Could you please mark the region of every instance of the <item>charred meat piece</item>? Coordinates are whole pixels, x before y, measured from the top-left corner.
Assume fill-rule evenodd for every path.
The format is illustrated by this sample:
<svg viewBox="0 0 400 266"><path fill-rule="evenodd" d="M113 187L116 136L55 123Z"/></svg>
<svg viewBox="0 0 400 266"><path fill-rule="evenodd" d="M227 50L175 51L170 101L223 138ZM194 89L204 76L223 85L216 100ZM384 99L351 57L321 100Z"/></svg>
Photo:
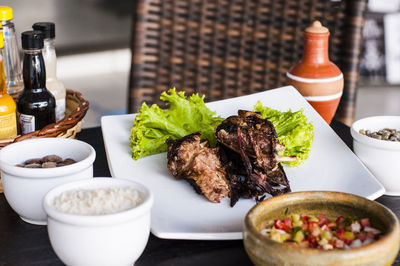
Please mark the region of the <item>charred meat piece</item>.
<svg viewBox="0 0 400 266"><path fill-rule="evenodd" d="M232 193L240 193L239 197L246 196L251 196L256 198L266 193L273 195L285 193L290 191L289 184L285 173L279 162L281 158L276 151L281 150L285 147L279 143L275 130L271 122L263 118L259 114L247 111L239 111L239 115L230 117L223 121L215 130L215 135L218 141L233 151L240 155L243 167L246 173L245 179L236 177L239 175L234 172L237 171L239 162L236 158L230 160L237 163L235 166L228 170L232 187ZM226 152L227 156L232 156L232 153ZM230 199L237 198L237 194L235 196ZM240 190L235 188L240 186Z"/></svg>
<svg viewBox="0 0 400 266"><path fill-rule="evenodd" d="M230 205L233 207L240 198L254 198L259 201L263 200L265 192L274 195L279 195L285 193L290 192L290 186L276 188L272 186L281 186L277 184L271 184L264 181L269 179L268 177L262 169L253 169L253 163L250 157L250 166L246 167L245 164L240 155L227 147L221 146L221 150L223 150L226 157L226 162L223 163L225 166L231 190L229 195L230 199ZM279 165L279 166L283 173L283 167Z"/></svg>
<svg viewBox="0 0 400 266"><path fill-rule="evenodd" d="M233 116L229 117L216 127L215 134L217 140L238 153L240 153L240 149L238 139L236 135L238 128L242 131L248 131L248 135L244 138L242 143L245 147L245 152L251 157L258 157L261 155L256 151L266 154L271 154L271 147L273 150L275 159L279 162L281 161L296 160L296 157L282 156L279 155L275 152L284 150L285 148L277 139L277 135L273 125L270 121L263 119L261 115L255 112L239 110L239 116ZM254 149L253 142L257 142L259 146L257 150Z"/></svg>
<svg viewBox="0 0 400 266"><path fill-rule="evenodd" d="M221 164L220 157L220 148L210 148L208 141L201 141L201 133L197 132L186 136L177 140L167 140L168 148L168 168L174 177L185 179L193 186L198 193L202 193L206 198L213 202L218 202L230 193L230 187L226 175L225 167Z"/></svg>
<svg viewBox="0 0 400 266"><path fill-rule="evenodd" d="M167 163L168 168L174 177L179 178L183 178L190 166L193 156L202 148L206 145L206 142L201 142L201 132L197 132L186 136L180 139L174 140L167 140L168 150L167 154L168 164Z"/></svg>
<svg viewBox="0 0 400 266"><path fill-rule="evenodd" d="M223 145L219 145L221 153L221 161L225 167L227 175L226 175L230 185L230 191L229 195L230 199L230 205L233 207L237 201L241 198L253 198L255 195L250 188L252 184L247 177L247 173L240 155L232 150Z"/></svg>

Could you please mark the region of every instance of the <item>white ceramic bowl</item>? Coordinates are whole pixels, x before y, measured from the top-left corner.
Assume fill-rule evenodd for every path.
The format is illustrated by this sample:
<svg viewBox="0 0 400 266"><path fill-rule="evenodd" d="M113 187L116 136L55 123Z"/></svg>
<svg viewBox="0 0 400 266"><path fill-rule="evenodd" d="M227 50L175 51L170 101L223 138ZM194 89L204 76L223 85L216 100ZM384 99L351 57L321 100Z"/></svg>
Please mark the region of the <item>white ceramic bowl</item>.
<svg viewBox="0 0 400 266"><path fill-rule="evenodd" d="M0 168L2 172L1 178L5 196L12 209L25 221L29 223L42 225L46 224L46 214L43 209L42 204L44 195L52 188L58 185L73 181L88 179L93 177L93 163L96 157L94 149L88 144L79 140L62 138L37 138L23 141L9 145L0 150ZM62 167L52 168L36 168L38 169L17 167L16 165L24 162L29 159L36 158L40 158L52 154L58 155L64 159L71 158L77 161L76 163Z"/></svg>
<svg viewBox="0 0 400 266"><path fill-rule="evenodd" d="M354 152L372 173L382 184L386 191L385 195L391 195L400 196L400 142L387 141L375 139L358 133L360 129L371 130L371 132L377 131L384 128L392 128L400 131L400 116L375 116L358 120L351 126L351 134L353 138L353 144Z"/></svg>
<svg viewBox="0 0 400 266"><path fill-rule="evenodd" d="M107 266L132 265L139 257L142 253L147 243L150 231L150 213L153 202L153 197L150 191L142 185L128 180L112 178L92 178L94 179L75 182L59 186L51 190L45 197L43 202L44 208L48 215L48 231L51 244L59 258L67 265L77 265L88 266L93 265L100 266L102 265ZM54 198L61 194L62 192L74 189L85 189L112 188L130 187L139 191L140 195L144 199L141 204L131 209L116 213L101 215L79 215L60 212L53 207Z"/></svg>

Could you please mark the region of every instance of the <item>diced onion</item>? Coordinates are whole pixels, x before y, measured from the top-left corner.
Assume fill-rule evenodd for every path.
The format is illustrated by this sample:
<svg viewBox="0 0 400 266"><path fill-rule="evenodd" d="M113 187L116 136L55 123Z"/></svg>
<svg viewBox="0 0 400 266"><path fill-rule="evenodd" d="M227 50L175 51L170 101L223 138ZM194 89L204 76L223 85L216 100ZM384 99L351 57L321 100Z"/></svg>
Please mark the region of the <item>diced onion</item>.
<svg viewBox="0 0 400 266"><path fill-rule="evenodd" d="M353 248L357 248L363 246L363 243L360 241L362 240L356 239L351 243L350 247Z"/></svg>
<svg viewBox="0 0 400 266"><path fill-rule="evenodd" d="M351 226L351 231L357 233L359 233L361 229L361 225L360 224L356 222L357 223L352 223Z"/></svg>
<svg viewBox="0 0 400 266"><path fill-rule="evenodd" d="M374 234L380 234L381 232L380 230L370 227L366 227L365 226L364 231L373 233Z"/></svg>

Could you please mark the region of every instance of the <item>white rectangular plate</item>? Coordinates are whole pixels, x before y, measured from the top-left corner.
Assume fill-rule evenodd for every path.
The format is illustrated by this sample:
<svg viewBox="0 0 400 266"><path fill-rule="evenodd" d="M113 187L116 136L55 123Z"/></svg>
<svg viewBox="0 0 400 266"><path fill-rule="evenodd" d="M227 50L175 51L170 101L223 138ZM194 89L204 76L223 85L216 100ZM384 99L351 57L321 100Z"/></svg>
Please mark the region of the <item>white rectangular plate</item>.
<svg viewBox="0 0 400 266"><path fill-rule="evenodd" d="M229 204L229 198L225 198L219 203L212 203L203 196L196 193L192 187L186 181L174 179L167 169L167 162L166 153L150 156L134 161L131 156L129 138L135 115L108 116L102 117L101 124L110 172L112 177L130 179L146 185L154 194L155 200L152 212L151 230L153 234L161 238L178 239L207 239L211 240L234 239L242 239L242 229L244 217L250 208L255 205L255 201L248 199L240 199L232 209ZM252 110L258 99L265 106L283 111L303 109L306 116L313 123L315 135L310 155L307 161L298 167L284 167L293 191L300 191L321 190L346 192L366 197L370 199L375 199L384 193L384 188L372 175L354 154L319 115L292 86L288 86L255 94L208 103L208 107L222 117L226 117L237 114L237 109Z"/></svg>

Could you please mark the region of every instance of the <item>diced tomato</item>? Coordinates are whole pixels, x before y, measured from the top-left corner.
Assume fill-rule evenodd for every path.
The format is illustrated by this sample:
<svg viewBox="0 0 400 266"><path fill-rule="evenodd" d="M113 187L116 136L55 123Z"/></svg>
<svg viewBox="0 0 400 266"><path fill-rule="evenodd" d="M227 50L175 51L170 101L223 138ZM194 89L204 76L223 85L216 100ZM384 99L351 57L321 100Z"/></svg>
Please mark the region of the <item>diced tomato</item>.
<svg viewBox="0 0 400 266"><path fill-rule="evenodd" d="M336 236L341 240L343 240L345 231L342 229L338 229L336 232Z"/></svg>
<svg viewBox="0 0 400 266"><path fill-rule="evenodd" d="M321 230L325 231L330 230L330 229L327 224L323 224L325 225L322 225Z"/></svg>
<svg viewBox="0 0 400 266"><path fill-rule="evenodd" d="M362 241L362 242L366 240L367 236L367 234L365 233L359 233L356 238Z"/></svg>
<svg viewBox="0 0 400 266"><path fill-rule="evenodd" d="M309 216L302 216L301 219L303 223L307 223L310 218Z"/></svg>
<svg viewBox="0 0 400 266"><path fill-rule="evenodd" d="M340 229L345 229L346 227L346 225L343 221L342 223L338 223L337 228Z"/></svg>
<svg viewBox="0 0 400 266"><path fill-rule="evenodd" d="M314 237L317 237L321 235L321 231L322 232L320 227L316 226L317 227L312 227L314 228L310 229L311 233Z"/></svg>
<svg viewBox="0 0 400 266"><path fill-rule="evenodd" d="M352 241L353 240L347 239L343 239L344 243L348 245L350 245Z"/></svg>
<svg viewBox="0 0 400 266"><path fill-rule="evenodd" d="M368 218L358 220L351 217L345 218L343 216L339 216L335 222L328 220L324 215L314 216L305 216L297 215L294 223L292 218L278 219L274 221L273 229L269 231L270 238L279 242L288 242L289 245L296 245L304 247L327 249L337 248L339 249L357 247L361 245L366 245L371 243L375 240L379 239L381 232L378 230L370 226L370 222ZM273 233L277 233L279 239L276 240ZM298 237L301 232L301 237Z"/></svg>
<svg viewBox="0 0 400 266"><path fill-rule="evenodd" d="M287 228L292 229L293 225L292 227L292 222L291 218L285 218L283 221L284 224Z"/></svg>
<svg viewBox="0 0 400 266"><path fill-rule="evenodd" d="M307 240L308 238L308 241L312 247L316 247L318 244L316 237L315 237L311 234L309 234Z"/></svg>
<svg viewBox="0 0 400 266"><path fill-rule="evenodd" d="M319 227L318 222L312 221L310 221L309 224L309 228Z"/></svg>
<svg viewBox="0 0 400 266"><path fill-rule="evenodd" d="M287 232L289 232L291 230L291 226L290 228L284 223L285 222L279 219L278 219L274 221L274 227L277 229L283 230Z"/></svg>
<svg viewBox="0 0 400 266"><path fill-rule="evenodd" d="M309 242L305 239L297 245L301 246L299 247L305 247L305 248L309 247Z"/></svg>
<svg viewBox="0 0 400 266"><path fill-rule="evenodd" d="M283 222L279 219L275 220L274 221L274 226L276 229L280 229L283 230Z"/></svg>
<svg viewBox="0 0 400 266"><path fill-rule="evenodd" d="M332 228L336 228L337 226L337 224L335 222L331 222L327 224L328 227L332 229Z"/></svg>
<svg viewBox="0 0 400 266"><path fill-rule="evenodd" d="M344 246L344 241L340 240L341 239L336 239L334 245L336 248L343 248Z"/></svg>
<svg viewBox="0 0 400 266"><path fill-rule="evenodd" d="M328 221L326 217L322 215L320 215L319 217L318 215L319 222L320 220L319 225L321 226L327 223Z"/></svg>
<svg viewBox="0 0 400 266"><path fill-rule="evenodd" d="M301 226L303 230L307 231L309 228L309 227L308 223L303 223Z"/></svg>
<svg viewBox="0 0 400 266"><path fill-rule="evenodd" d="M346 219L344 218L346 217L340 216L336 219L336 223L338 224Z"/></svg>
<svg viewBox="0 0 400 266"><path fill-rule="evenodd" d="M312 243L310 243L307 245L311 248L315 248L318 247L318 242L316 241Z"/></svg>
<svg viewBox="0 0 400 266"><path fill-rule="evenodd" d="M369 218L362 218L364 219L360 219L362 220L360 221L362 226L365 227L370 227L371 226L370 223Z"/></svg>

